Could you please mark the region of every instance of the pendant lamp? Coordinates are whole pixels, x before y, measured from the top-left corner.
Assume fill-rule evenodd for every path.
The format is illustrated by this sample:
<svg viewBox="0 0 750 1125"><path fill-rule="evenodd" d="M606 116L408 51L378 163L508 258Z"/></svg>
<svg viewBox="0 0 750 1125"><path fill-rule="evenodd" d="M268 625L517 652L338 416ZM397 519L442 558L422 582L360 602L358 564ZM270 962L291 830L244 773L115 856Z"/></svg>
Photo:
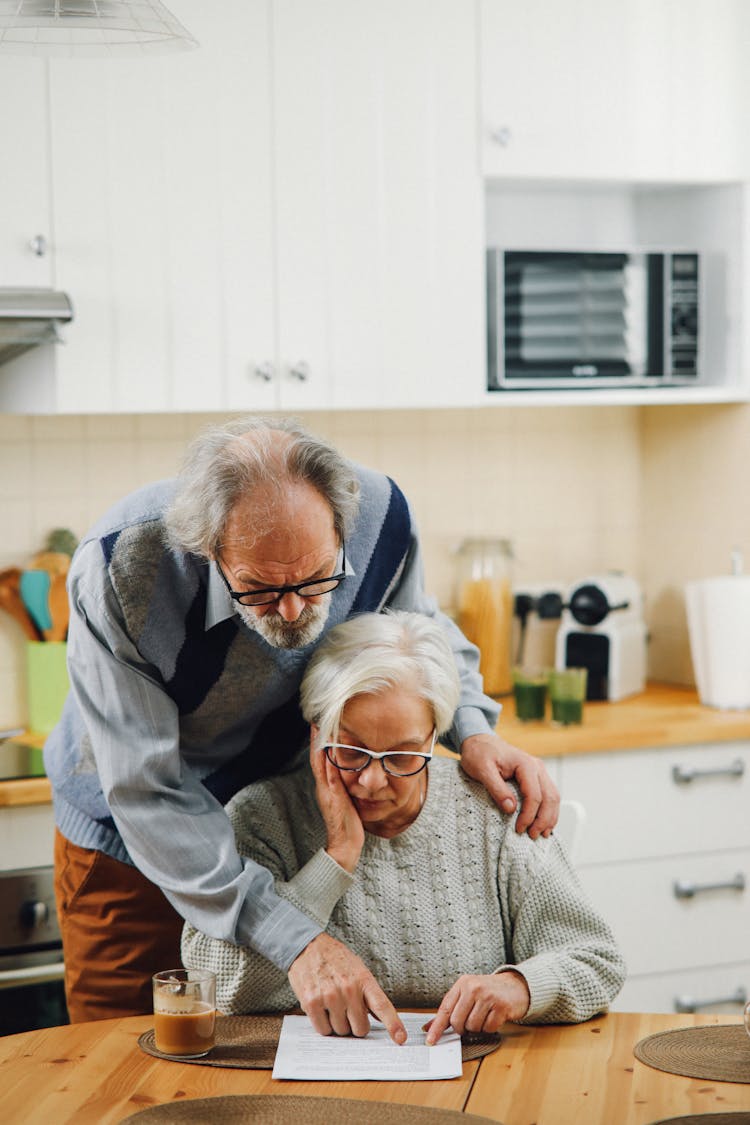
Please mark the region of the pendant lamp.
<svg viewBox="0 0 750 1125"><path fill-rule="evenodd" d="M198 47L198 43L159 0L0 0L0 52L46 56L68 56L91 57L159 54Z"/></svg>

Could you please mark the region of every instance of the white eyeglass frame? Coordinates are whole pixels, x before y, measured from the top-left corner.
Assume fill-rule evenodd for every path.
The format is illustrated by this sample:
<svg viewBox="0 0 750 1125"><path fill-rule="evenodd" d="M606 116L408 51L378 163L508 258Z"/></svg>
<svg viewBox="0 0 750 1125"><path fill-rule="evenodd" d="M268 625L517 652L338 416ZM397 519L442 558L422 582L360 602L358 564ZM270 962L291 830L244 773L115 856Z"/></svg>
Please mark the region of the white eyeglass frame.
<svg viewBox="0 0 750 1125"><path fill-rule="evenodd" d="M433 727L429 751L396 751L374 752L364 748L338 742L327 742L321 745L320 748L334 767L345 772L361 772L369 766L373 760L381 761L384 770L389 776L404 777L415 776L424 770L432 758L437 738L437 728ZM367 755L368 760L358 767L350 766L342 766L331 760L327 750L336 748L344 749ZM423 763L418 769L407 774L396 774L388 769L385 759L391 758L408 757L419 757L423 759Z"/></svg>

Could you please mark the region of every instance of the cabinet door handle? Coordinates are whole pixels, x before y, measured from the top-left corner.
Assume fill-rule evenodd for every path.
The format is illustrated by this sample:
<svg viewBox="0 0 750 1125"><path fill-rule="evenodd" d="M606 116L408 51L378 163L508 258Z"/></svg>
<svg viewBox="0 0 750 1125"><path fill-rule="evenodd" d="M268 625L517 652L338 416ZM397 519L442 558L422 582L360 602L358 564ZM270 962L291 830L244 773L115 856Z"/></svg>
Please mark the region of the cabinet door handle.
<svg viewBox="0 0 750 1125"><path fill-rule="evenodd" d="M298 361L290 367L289 372L290 376L301 382L308 381L310 370L309 366L304 360Z"/></svg>
<svg viewBox="0 0 750 1125"><path fill-rule="evenodd" d="M32 237L28 244L29 248L33 254L39 257L42 257L46 255L48 248L48 243L46 238L43 234L39 234Z"/></svg>
<svg viewBox="0 0 750 1125"><path fill-rule="evenodd" d="M510 127L506 126L502 126L491 129L490 133L491 139L497 144L502 147L508 147L511 141L512 135Z"/></svg>
<svg viewBox="0 0 750 1125"><path fill-rule="evenodd" d="M269 361L264 362L256 365L254 369L254 375L259 379L267 383L272 381L274 373L274 365Z"/></svg>
<svg viewBox="0 0 750 1125"><path fill-rule="evenodd" d="M745 876L739 872L733 879L723 882L704 884L687 883L680 880L675 881L673 885L674 896L678 899L691 898L700 893L721 890L734 890L741 892L745 890L746 884Z"/></svg>
<svg viewBox="0 0 750 1125"><path fill-rule="evenodd" d="M62 960L24 968L0 970L0 990L22 986L34 983L63 980L65 967Z"/></svg>
<svg viewBox="0 0 750 1125"><path fill-rule="evenodd" d="M745 764L743 760L737 759L727 767L700 769L685 767L678 765L673 767L672 772L673 781L678 784L688 784L695 780L721 776L741 778L745 771Z"/></svg>
<svg viewBox="0 0 750 1125"><path fill-rule="evenodd" d="M691 1013L703 1008L710 1008L725 1004L735 1004L744 1006L747 1001L747 993L744 987L740 986L733 993L727 996L708 999L699 999L688 996L679 996L674 998L673 1006L676 1013Z"/></svg>

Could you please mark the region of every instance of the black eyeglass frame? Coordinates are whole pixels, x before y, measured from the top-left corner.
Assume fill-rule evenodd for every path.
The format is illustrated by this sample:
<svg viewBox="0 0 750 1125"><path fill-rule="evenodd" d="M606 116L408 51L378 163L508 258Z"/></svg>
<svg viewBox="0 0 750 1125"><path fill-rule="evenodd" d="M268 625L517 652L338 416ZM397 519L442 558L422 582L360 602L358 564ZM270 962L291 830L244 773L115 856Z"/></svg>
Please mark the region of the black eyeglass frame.
<svg viewBox="0 0 750 1125"><path fill-rule="evenodd" d="M249 607L254 607L278 603L286 593L293 593L304 598L311 598L321 596L336 589L346 577L345 544L343 540L341 545L342 561L342 569L340 573L321 579L309 579L301 583L275 587L260 588L252 591L237 591L232 588L219 562L218 557L214 559L218 571L232 600ZM314 593L304 591L306 587L319 587L326 586L325 590L318 590ZM264 597L261 601L256 600L258 596ZM274 595L267 597L263 595ZM249 601L244 599L253 599Z"/></svg>
<svg viewBox="0 0 750 1125"><path fill-rule="evenodd" d="M373 760L379 760L385 772L391 776L400 777L409 777L416 776L424 770L432 759L437 738L437 730L433 728L429 752L409 751L396 751L374 752L361 747L357 747L341 743L325 743L321 748L332 765L341 771L360 773L371 764ZM332 758L330 752L338 747L357 752L366 756L366 760L359 766L342 766ZM388 767L388 758L419 757L422 761L418 768L407 773L396 773Z"/></svg>

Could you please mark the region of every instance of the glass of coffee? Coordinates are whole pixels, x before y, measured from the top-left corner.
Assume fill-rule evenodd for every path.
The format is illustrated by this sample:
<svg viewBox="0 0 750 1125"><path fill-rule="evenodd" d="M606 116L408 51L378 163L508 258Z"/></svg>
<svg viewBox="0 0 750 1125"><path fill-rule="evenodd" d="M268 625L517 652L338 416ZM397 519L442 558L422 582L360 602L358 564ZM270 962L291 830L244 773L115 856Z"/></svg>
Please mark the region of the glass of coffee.
<svg viewBox="0 0 750 1125"><path fill-rule="evenodd" d="M159 972L153 976L153 997L155 1044L157 1049L164 1054L187 1058L196 1058L206 1055L215 1044L216 990L216 976L209 970L185 969L181 968Z"/></svg>

